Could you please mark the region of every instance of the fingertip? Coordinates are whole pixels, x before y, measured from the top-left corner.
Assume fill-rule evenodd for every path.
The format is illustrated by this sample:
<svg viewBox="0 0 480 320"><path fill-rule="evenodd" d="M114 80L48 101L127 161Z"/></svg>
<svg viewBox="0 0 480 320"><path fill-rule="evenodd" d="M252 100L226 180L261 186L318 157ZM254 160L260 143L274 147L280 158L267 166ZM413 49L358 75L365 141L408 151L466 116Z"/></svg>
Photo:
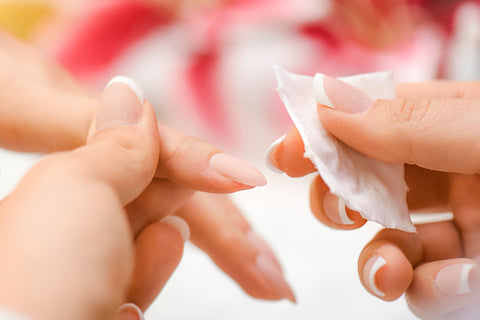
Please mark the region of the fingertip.
<svg viewBox="0 0 480 320"><path fill-rule="evenodd" d="M120 75L112 78L105 87L104 91L108 91L106 90L112 85L116 83L121 83L125 85L131 89L132 91L137 97L141 105L145 104L144 103L144 91L142 87L134 80L130 78L125 76Z"/></svg>
<svg viewBox="0 0 480 320"><path fill-rule="evenodd" d="M327 226L335 229L350 230L357 229L363 226L367 221L357 212L352 210L346 206L344 201L330 192L328 186L323 181L320 176L317 176L312 183L310 191L310 204L312 212L318 220Z"/></svg>
<svg viewBox="0 0 480 320"><path fill-rule="evenodd" d="M142 311L141 311L139 307L132 303L124 303L116 312L116 319L119 320L144 320L144 316Z"/></svg>
<svg viewBox="0 0 480 320"><path fill-rule="evenodd" d="M265 186L267 184L267 180L265 176L257 169L251 165L240 159L226 153L216 153L212 155L209 161L209 167L217 173L233 180L234 181L248 186L255 187Z"/></svg>
<svg viewBox="0 0 480 320"><path fill-rule="evenodd" d="M283 174L284 173L280 168L280 166L277 159L277 153L279 145L282 144L286 136L287 135L283 135L272 143L267 149L265 153L265 163L268 168L272 171L279 174Z"/></svg>
<svg viewBox="0 0 480 320"><path fill-rule="evenodd" d="M304 144L301 136L296 127L293 127L280 142L271 153L272 153L272 161L278 169L284 172L291 177L301 177L313 172L317 171L310 159L304 157L305 149Z"/></svg>
<svg viewBox="0 0 480 320"><path fill-rule="evenodd" d="M416 268L412 284L408 290L406 295L409 306L416 315L423 318L442 318L448 315L459 315L465 312L470 313L472 307L478 306L478 299L480 292L479 274L480 270L476 262L472 259L460 258L455 259L442 260L426 263Z"/></svg>
<svg viewBox="0 0 480 320"><path fill-rule="evenodd" d="M180 234L182 238L184 243L188 241L190 237L190 230L188 225L186 221L179 217L169 215L162 219L160 222L171 226Z"/></svg>
<svg viewBox="0 0 480 320"><path fill-rule="evenodd" d="M379 245L374 249L367 250L362 253L359 259L359 274L363 285L370 293L379 298L386 301L392 301L401 297L411 284L413 277L413 267L400 249L396 245L384 243Z"/></svg>

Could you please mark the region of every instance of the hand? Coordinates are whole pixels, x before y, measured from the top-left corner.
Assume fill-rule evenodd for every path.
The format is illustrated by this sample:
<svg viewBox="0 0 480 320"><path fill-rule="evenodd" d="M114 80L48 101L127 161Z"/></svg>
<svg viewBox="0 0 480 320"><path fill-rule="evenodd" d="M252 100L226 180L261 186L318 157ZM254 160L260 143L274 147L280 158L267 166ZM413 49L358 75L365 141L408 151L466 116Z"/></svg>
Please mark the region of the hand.
<svg viewBox="0 0 480 320"><path fill-rule="evenodd" d="M50 156L41 161L30 170L11 194L0 203L0 252L5 259L0 266L0 303L35 319L100 319L111 318L115 309L123 303L129 288L134 261L138 266L147 252L156 252L155 260L160 276L165 279L173 272L182 254L184 238L181 233L186 227L181 227L181 222L163 221L150 224L134 239L123 207L137 197L151 181L155 172L159 153L157 125L154 110L147 102L143 107L135 93L122 83L116 82L110 85L96 111L94 128L86 146ZM132 242L136 249L134 254Z"/></svg>
<svg viewBox="0 0 480 320"><path fill-rule="evenodd" d="M133 233L137 236L150 225L160 221L168 215L176 215L185 219L191 230L191 241L209 254L219 266L235 280L249 294L255 297L274 300L284 298L294 299L292 292L283 278L279 263L269 248L253 230L240 212L226 196L209 194L204 192L228 193L248 189L265 182L263 177L253 168L241 161L225 154L220 150L198 139L186 135L162 124L158 124L159 132L157 139L160 154L154 179L138 197L126 206L127 213ZM87 140L88 131L92 132L94 111L102 102L97 95L81 87L61 69L30 48L5 34L0 34L0 41L6 45L0 56L1 83L0 92L0 145L13 150L40 152L52 152L69 150L83 146ZM127 301L136 302L144 311L157 295L166 280L159 276L157 271L162 261L135 265L134 277ZM278 277L273 280L271 270L265 270L265 265L271 265ZM258 260L270 263L257 264ZM146 291L144 283L150 283ZM205 191L197 194L196 190Z"/></svg>
<svg viewBox="0 0 480 320"><path fill-rule="evenodd" d="M417 234L388 229L383 230L365 247L360 256L358 265L359 275L363 285L372 294L386 301L395 300L405 293L410 309L419 317L439 319L450 316L456 319L465 319L478 313L478 302L480 298L479 271L476 259L480 253L480 160L480 147L478 143L478 120L480 116L480 83L434 82L430 83L398 85L397 93L401 99L376 101L370 110L362 114L350 114L341 112L342 106L335 106L337 111L319 105L318 116L327 131L353 148L373 158L387 162L406 163L406 180L410 190L407 195L408 208L414 212L453 212L454 220L417 225ZM312 184L310 196L312 212L323 223L336 229L357 229L367 222L358 213L346 208L347 215L354 223L347 225L342 224L338 208L332 205L338 201L329 191L321 177L316 177ZM297 130L293 128L272 152L270 161L278 168L294 178L316 171L311 162L303 157L303 143Z"/></svg>

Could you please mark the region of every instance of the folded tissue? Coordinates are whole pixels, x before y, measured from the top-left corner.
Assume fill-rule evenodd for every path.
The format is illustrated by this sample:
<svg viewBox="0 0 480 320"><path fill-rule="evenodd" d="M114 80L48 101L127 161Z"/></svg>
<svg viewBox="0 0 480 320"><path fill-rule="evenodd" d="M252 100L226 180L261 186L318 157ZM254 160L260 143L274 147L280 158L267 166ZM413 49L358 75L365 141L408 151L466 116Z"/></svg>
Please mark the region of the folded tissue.
<svg viewBox="0 0 480 320"><path fill-rule="evenodd" d="M340 90L329 87L326 75L318 73L314 77L292 74L277 66L275 70L278 86L279 95L302 138L305 146L305 157L311 160L331 192L337 196L351 209L359 212L365 219L376 222L388 228L393 228L411 232L417 231L410 218L406 200L406 193L408 189L404 177L404 168L402 164L395 164L387 163L373 159L353 149L331 135L324 129L317 115L317 103L334 108L335 95L349 95L348 90L356 91L360 90L365 94L364 98L373 101L377 99L395 99L395 87L392 72L380 72L337 78L345 83ZM350 110L351 113L359 113L367 110Z"/></svg>

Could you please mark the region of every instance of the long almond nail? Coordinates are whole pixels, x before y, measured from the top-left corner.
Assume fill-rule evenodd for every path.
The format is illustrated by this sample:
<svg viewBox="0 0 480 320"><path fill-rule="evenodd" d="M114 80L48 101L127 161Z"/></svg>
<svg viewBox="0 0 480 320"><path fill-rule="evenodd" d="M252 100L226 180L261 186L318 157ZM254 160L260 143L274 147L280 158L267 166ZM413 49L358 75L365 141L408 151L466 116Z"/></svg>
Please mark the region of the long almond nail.
<svg viewBox="0 0 480 320"><path fill-rule="evenodd" d="M334 195L329 191L327 191L324 197L324 202L323 200L325 214L334 222L338 224L346 225L350 225L355 223L348 216L346 209L346 206L344 201L338 197Z"/></svg>
<svg viewBox="0 0 480 320"><path fill-rule="evenodd" d="M231 155L224 153L219 153L212 156L209 162L210 168L214 170L218 173L237 182L247 185L252 186L262 186L266 185L267 181L265 177L262 173L252 166L245 162Z"/></svg>
<svg viewBox="0 0 480 320"><path fill-rule="evenodd" d="M144 320L144 317L142 311L135 304L131 303L127 303L123 305L117 310L117 319L122 320Z"/></svg>
<svg viewBox="0 0 480 320"><path fill-rule="evenodd" d="M364 92L340 80L327 76L321 74L317 74L314 79L314 92L316 101L320 104L341 111L352 114L364 112L372 106L373 100Z"/></svg>
<svg viewBox="0 0 480 320"><path fill-rule="evenodd" d="M376 275L379 269L383 267L387 264L386 260L382 257L378 255L373 255L367 262L364 267L363 274L364 280L368 287L373 293L379 297L384 297L385 293L378 289L376 282Z"/></svg>
<svg viewBox="0 0 480 320"><path fill-rule="evenodd" d="M138 123L142 113L143 99L143 90L136 82L129 78L123 76L113 77L107 85L102 96L102 100L96 112L96 132L113 127L124 126L132 126Z"/></svg>
<svg viewBox="0 0 480 320"><path fill-rule="evenodd" d="M287 135L283 135L283 136L279 138L270 145L267 149L265 155L265 163L268 168L272 171L276 173L282 174L284 173L281 169L280 171L279 165L274 156L274 153L280 143L282 143L286 136Z"/></svg>
<svg viewBox="0 0 480 320"><path fill-rule="evenodd" d="M170 215L165 217L159 222L163 223L168 224L175 228L180 234L181 235L184 242L188 241L190 237L190 230L188 225L185 220L179 217L175 216L170 216Z"/></svg>
<svg viewBox="0 0 480 320"><path fill-rule="evenodd" d="M475 264L451 264L441 269L437 274L435 280L435 286L437 290L441 293L445 295L453 296L457 295L466 294L470 292L471 290L469 277Z"/></svg>
<svg viewBox="0 0 480 320"><path fill-rule="evenodd" d="M280 298L285 298L289 300L294 303L296 303L296 299L292 289L290 287L284 278L282 270L279 267L276 262L272 260L269 256L261 252L256 259L256 264L258 269L264 276L270 284L272 289L276 295Z"/></svg>

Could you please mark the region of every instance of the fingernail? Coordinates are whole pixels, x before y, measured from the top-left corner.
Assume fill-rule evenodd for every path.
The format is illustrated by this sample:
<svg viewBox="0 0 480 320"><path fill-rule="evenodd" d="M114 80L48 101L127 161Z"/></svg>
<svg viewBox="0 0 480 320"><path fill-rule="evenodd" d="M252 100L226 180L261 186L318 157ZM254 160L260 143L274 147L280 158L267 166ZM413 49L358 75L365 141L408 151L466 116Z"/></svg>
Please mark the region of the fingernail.
<svg viewBox="0 0 480 320"><path fill-rule="evenodd" d="M172 216L170 215L165 217L159 222L163 223L168 224L175 228L180 234L184 242L188 241L190 237L190 230L188 225L185 220L177 216Z"/></svg>
<svg viewBox="0 0 480 320"><path fill-rule="evenodd" d="M131 303L127 303L123 305L117 310L117 318L123 320L144 320L144 317L142 311L135 304Z"/></svg>
<svg viewBox="0 0 480 320"><path fill-rule="evenodd" d="M363 112L367 110L373 105L373 101L367 94L345 82L322 74L317 74L314 79L314 93L316 101L321 105L336 109L337 110L353 114Z"/></svg>
<svg viewBox="0 0 480 320"><path fill-rule="evenodd" d="M266 185L267 181L264 175L258 170L252 166L241 160L231 155L224 153L219 153L212 156L209 162L210 168L214 170L218 173L235 181L246 185L253 186L262 186Z"/></svg>
<svg viewBox="0 0 480 320"><path fill-rule="evenodd" d="M142 88L132 79L122 76L118 76L111 79L107 85L102 96L102 101L99 106L96 113L96 132L112 127L125 126L132 126L138 123L142 113L142 108L144 99Z"/></svg>
<svg viewBox="0 0 480 320"><path fill-rule="evenodd" d="M272 260L267 254L261 253L256 257L256 264L259 271L263 274L265 278L270 284L272 289L276 295L280 298L285 298L289 300L294 303L296 303L296 299L292 289L290 287L286 281L283 276L283 272L274 260Z"/></svg>
<svg viewBox="0 0 480 320"><path fill-rule="evenodd" d="M279 138L268 147L265 154L265 163L268 168L272 171L276 173L282 174L284 173L283 171L279 169L279 165L275 157L272 156L274 156L274 152L277 148L279 144L283 142L286 136L287 135L283 135L283 136Z"/></svg>
<svg viewBox="0 0 480 320"><path fill-rule="evenodd" d="M379 297L385 296L385 293L379 290L376 284L375 278L377 273L379 269L386 265L386 260L382 257L378 255L373 255L367 262L364 267L363 274L364 280L369 288L373 293Z"/></svg>
<svg viewBox="0 0 480 320"><path fill-rule="evenodd" d="M438 291L443 294L452 296L457 295L466 294L471 291L469 277L474 266L474 264L450 264L439 271L436 276L435 281L435 286Z"/></svg>
<svg viewBox="0 0 480 320"><path fill-rule="evenodd" d="M265 240L258 234L252 229L251 229L247 232L246 236L247 240L259 251L259 253L266 255L270 260L274 262L276 266L280 269L282 273L281 266L272 250Z"/></svg>
<svg viewBox="0 0 480 320"><path fill-rule="evenodd" d="M355 223L348 216L345 203L342 199L334 195L329 191L327 191L324 197L323 203L324 207L325 214L334 222L338 224L346 225L350 225Z"/></svg>

